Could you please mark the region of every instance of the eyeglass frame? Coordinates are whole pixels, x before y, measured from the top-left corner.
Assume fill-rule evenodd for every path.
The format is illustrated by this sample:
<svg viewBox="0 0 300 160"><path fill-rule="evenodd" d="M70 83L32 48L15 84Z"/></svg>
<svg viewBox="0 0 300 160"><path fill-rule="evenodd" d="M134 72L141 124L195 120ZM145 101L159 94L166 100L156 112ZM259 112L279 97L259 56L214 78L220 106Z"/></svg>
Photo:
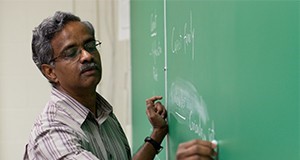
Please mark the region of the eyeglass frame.
<svg viewBox="0 0 300 160"><path fill-rule="evenodd" d="M69 59L76 58L82 51L82 49L83 49L89 53L91 54L95 52L96 51L98 51L97 46L101 47L102 41L97 40L93 40L91 41L90 41L84 44L81 50L80 47L76 46L69 48L65 50L59 55L53 58L49 61L49 65L50 64L54 62L56 62L56 60L60 58L62 59L71 58ZM74 49L77 48L76 53L74 53L73 57L72 55L71 57L72 53L71 54L67 54L63 53L71 49ZM93 44L95 45L90 47L92 48L88 48L87 45L91 45Z"/></svg>

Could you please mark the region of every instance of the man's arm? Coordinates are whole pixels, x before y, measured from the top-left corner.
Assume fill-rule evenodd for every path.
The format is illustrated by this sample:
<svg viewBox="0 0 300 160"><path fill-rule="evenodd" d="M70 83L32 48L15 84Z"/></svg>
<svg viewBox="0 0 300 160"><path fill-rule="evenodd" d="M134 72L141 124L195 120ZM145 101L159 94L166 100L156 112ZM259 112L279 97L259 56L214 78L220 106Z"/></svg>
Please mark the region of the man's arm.
<svg viewBox="0 0 300 160"><path fill-rule="evenodd" d="M168 125L166 121L167 113L165 107L157 100L161 100L163 98L160 96L155 96L146 100L147 109L146 112L149 120L153 128L153 131L150 137L156 142L160 145L164 138L168 132ZM197 140L196 139L191 141L182 143L178 147L176 157L177 160L182 160L190 158L193 159L205 159L210 160L218 154L214 150L217 146L209 141ZM157 151L151 143L146 142L138 151L133 158L135 160L153 160L157 152Z"/></svg>
<svg viewBox="0 0 300 160"><path fill-rule="evenodd" d="M146 100L146 107L147 105L146 113L151 124L153 128L153 131L151 135L150 134L151 139L155 141L155 143L159 144L159 146L168 132L168 126L166 120L165 121L167 114L165 107L159 102L156 100L160 100L163 98L160 96L155 96ZM145 142L144 144L134 156L133 159L136 160L150 160L154 159L155 155L157 154L157 150L155 149L154 145L149 142Z"/></svg>

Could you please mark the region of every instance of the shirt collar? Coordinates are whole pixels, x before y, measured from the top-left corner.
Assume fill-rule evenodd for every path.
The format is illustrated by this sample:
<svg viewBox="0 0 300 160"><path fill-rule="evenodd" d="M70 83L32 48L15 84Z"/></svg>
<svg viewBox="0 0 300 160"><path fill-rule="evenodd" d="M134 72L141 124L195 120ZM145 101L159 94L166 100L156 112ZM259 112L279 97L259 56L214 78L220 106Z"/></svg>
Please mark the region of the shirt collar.
<svg viewBox="0 0 300 160"><path fill-rule="evenodd" d="M57 107L59 107L72 117L72 119L78 123L80 127L87 118L89 114L92 114L89 109L67 94L56 89L57 88L52 87L51 96L51 101L55 103ZM100 124L106 120L110 113L112 113L112 107L101 95L97 93L96 101L97 113L97 120L99 124Z"/></svg>

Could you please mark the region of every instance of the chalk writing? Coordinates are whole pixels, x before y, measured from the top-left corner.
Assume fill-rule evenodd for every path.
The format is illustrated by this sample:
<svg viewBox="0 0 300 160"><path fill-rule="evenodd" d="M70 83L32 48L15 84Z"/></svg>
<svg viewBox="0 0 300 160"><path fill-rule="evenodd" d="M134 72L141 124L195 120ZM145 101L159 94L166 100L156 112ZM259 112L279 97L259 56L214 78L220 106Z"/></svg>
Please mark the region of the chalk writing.
<svg viewBox="0 0 300 160"><path fill-rule="evenodd" d="M169 97L169 109L170 113L174 116L177 122L188 127L190 131L198 135L201 139L206 140L211 140L215 139L215 134L214 121L210 121L209 114L208 116L207 108L202 96L200 96L197 90L191 82L177 78L171 85Z"/></svg>
<svg viewBox="0 0 300 160"><path fill-rule="evenodd" d="M195 56L195 30L193 26L193 23L192 12L190 12L190 16L188 22L184 23L184 24L181 30L177 30L174 26L172 29L171 34L171 50L173 54L189 54L191 55L191 59L194 60Z"/></svg>
<svg viewBox="0 0 300 160"><path fill-rule="evenodd" d="M153 66L152 70L153 78L155 81L158 81L158 75L157 62L157 57L159 57L162 53L162 49L160 39L158 32L157 26L158 26L157 22L158 14L157 16L156 11L154 11L150 16L150 37L152 41L151 48L149 55L153 57Z"/></svg>

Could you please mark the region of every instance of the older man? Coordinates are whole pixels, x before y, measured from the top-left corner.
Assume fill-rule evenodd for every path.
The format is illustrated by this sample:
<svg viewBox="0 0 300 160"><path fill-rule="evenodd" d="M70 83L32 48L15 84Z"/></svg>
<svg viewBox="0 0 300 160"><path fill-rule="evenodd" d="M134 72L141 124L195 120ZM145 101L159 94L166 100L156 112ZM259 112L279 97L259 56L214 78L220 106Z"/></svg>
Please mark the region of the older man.
<svg viewBox="0 0 300 160"><path fill-rule="evenodd" d="M42 73L52 85L51 97L45 108L36 121L31 132L29 142L26 146L25 159L109 159L121 160L126 159L131 159L131 151L126 137L116 117L113 112L113 108L101 95L96 92L96 88L102 77L101 57L97 48L101 46L101 42L95 39L94 28L89 22L80 20L80 18L72 14L63 12L56 12L54 16L46 19L37 27L34 29L32 43L33 60ZM161 148L160 144L167 133L168 127L165 120L166 116L166 111L163 105L158 101L163 97L159 96L155 96L146 100L147 109L146 110L148 118L153 127L153 132L149 137L145 138L145 142L138 152L134 155L133 159L153 159L155 155L159 152ZM190 150L192 156L195 152L190 144L195 147L195 143L185 143L178 152L179 158L187 157L186 153ZM201 150L202 156L209 157L212 153L212 147L211 143L198 140L205 149Z"/></svg>

